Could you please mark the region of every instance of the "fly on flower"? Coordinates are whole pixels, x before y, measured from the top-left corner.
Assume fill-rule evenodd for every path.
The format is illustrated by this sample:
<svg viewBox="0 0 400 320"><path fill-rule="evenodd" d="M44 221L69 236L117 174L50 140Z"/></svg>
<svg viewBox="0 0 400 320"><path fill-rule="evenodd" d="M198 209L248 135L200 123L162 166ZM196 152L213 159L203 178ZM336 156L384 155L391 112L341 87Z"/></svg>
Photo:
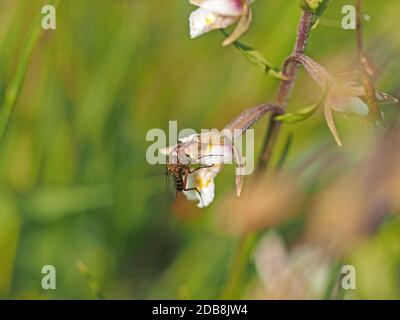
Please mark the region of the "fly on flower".
<svg viewBox="0 0 400 320"><path fill-rule="evenodd" d="M217 133L212 132L203 134L195 134L181 139L177 145L162 149L161 152L168 156L166 169L168 190L172 196L176 196L176 192L183 192L188 199L193 201L197 201L200 208L208 206L213 201L214 195L214 178L219 173L222 168L224 163L228 163L232 161L232 151L233 147L230 143L224 144L222 137Z"/></svg>
<svg viewBox="0 0 400 320"><path fill-rule="evenodd" d="M199 8L192 13L189 19L190 23L190 32L191 38L195 38L213 30L225 28L237 22L237 26L228 38L223 43L224 46L230 45L234 42L249 29L252 18L252 14L249 5L254 0L190 0L190 3L199 7Z"/></svg>
<svg viewBox="0 0 400 320"><path fill-rule="evenodd" d="M172 197L176 198L176 192L195 192L199 195L201 204L204 207L204 203L202 195L200 191L197 187L188 187L187 183L189 175L194 173L199 170L209 168L214 165L199 167L193 170L191 170L189 165L180 162L177 156L170 154L168 159L166 171L167 182L167 186L168 190ZM182 148L179 144L177 148Z"/></svg>
<svg viewBox="0 0 400 320"><path fill-rule="evenodd" d="M245 165L241 153L234 143L234 140L240 136L266 113L269 112L280 113L279 107L267 104L244 110L240 115L236 117L220 132L216 130L207 131L200 134L195 134L179 139L179 144L164 148L159 151L167 157L167 172L168 188L174 196L177 191L183 193L190 201L198 201L198 207L202 208L207 206L214 200L215 187L214 180L225 164L230 164L234 162L236 166L235 177L236 193L239 197L242 189Z"/></svg>

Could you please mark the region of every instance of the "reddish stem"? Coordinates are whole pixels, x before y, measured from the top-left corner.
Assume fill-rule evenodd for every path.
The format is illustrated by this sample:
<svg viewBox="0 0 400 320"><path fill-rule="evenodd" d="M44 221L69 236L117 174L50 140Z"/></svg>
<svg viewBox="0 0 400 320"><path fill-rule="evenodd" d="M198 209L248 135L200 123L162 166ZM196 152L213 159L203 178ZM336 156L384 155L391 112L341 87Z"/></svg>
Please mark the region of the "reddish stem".
<svg viewBox="0 0 400 320"><path fill-rule="evenodd" d="M286 65L283 70L283 75L286 80L282 80L276 99L278 105L282 110L286 109L295 81L297 72L299 67L299 63L294 61ZM262 153L259 161L258 168L259 171L265 170L268 164L280 130L281 124L274 119L276 115L272 114L264 142ZM304 55L312 25L313 13L308 11L304 11L299 24L296 41L292 55Z"/></svg>

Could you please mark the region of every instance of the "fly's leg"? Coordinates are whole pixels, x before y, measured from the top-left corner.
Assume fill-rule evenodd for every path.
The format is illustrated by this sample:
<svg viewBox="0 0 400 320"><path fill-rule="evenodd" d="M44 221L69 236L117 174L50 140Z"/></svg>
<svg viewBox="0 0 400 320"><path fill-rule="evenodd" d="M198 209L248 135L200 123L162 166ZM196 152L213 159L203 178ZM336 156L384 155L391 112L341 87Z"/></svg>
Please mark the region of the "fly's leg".
<svg viewBox="0 0 400 320"><path fill-rule="evenodd" d="M216 164L211 164L213 165L203 166L199 167L191 171L190 169L187 169L187 172L190 174L194 173L199 170L202 169L206 168L210 168L214 166Z"/></svg>
<svg viewBox="0 0 400 320"><path fill-rule="evenodd" d="M204 207L204 204L201 193L200 192L196 187L192 187L194 188L186 188L182 191L193 191L197 192L198 196L199 194L200 200L201 202Z"/></svg>
<svg viewBox="0 0 400 320"><path fill-rule="evenodd" d="M186 189L187 183L188 174L190 174L190 169L187 167L185 171L184 178L184 189L185 189ZM186 190L183 190L185 191L186 191Z"/></svg>
<svg viewBox="0 0 400 320"><path fill-rule="evenodd" d="M197 187L187 188L187 181L188 175L192 173L201 168L198 168L191 172L189 168L187 168L185 172L184 179L184 190L182 191L195 191L199 195L200 199L201 202L204 207L204 204L201 193L200 192Z"/></svg>

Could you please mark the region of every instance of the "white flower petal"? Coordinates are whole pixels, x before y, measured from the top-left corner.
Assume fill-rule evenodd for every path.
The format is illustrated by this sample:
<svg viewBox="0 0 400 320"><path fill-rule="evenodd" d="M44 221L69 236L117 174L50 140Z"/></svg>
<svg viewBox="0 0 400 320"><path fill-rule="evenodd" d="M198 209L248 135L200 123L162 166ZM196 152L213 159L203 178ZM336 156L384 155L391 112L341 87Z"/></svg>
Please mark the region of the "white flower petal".
<svg viewBox="0 0 400 320"><path fill-rule="evenodd" d="M230 25L236 21L238 17L232 18L234 17L224 17L209 11L200 8L191 13L189 20L190 22L190 34L191 38L195 38L206 33L216 29L224 28Z"/></svg>
<svg viewBox="0 0 400 320"><path fill-rule="evenodd" d="M200 153L196 158L193 153L192 158L194 163L199 163L205 165L220 164L222 163L227 164L231 164L233 160L233 154L231 145L223 145L201 144ZM197 153L199 152L197 149Z"/></svg>
<svg viewBox="0 0 400 320"><path fill-rule="evenodd" d="M197 207L202 208L209 206L208 205L212 202L214 198L214 193L215 187L213 179L206 179L198 174L193 177L188 178L187 188L191 188L195 187L199 190L200 194L194 190L187 191L183 191L188 200L193 201L198 201Z"/></svg>
<svg viewBox="0 0 400 320"><path fill-rule="evenodd" d="M200 3L200 7L204 10L223 16L237 17L241 15L243 11L243 4L242 0L205 0Z"/></svg>
<svg viewBox="0 0 400 320"><path fill-rule="evenodd" d="M232 144L229 140L224 138L220 133L208 132L209 133L196 134L185 137L180 139L185 154L189 157L192 163L207 165L224 163L225 164L231 164L233 161L233 149Z"/></svg>
<svg viewBox="0 0 400 320"><path fill-rule="evenodd" d="M201 6L201 4L206 0L189 0L190 3L197 6Z"/></svg>
<svg viewBox="0 0 400 320"><path fill-rule="evenodd" d="M196 188L201 193L199 194L196 190L184 191L184 193L188 200L193 201L198 201L197 207L202 208L206 207L213 201L215 193L215 189L214 178L219 172L222 168L222 165L216 165L209 168L204 168L199 170L194 173L189 175L187 183L186 188Z"/></svg>
<svg viewBox="0 0 400 320"><path fill-rule="evenodd" d="M368 106L363 100L358 97L335 97L333 103L332 102L332 107L335 111L357 115L361 117L365 117L369 114L369 110Z"/></svg>

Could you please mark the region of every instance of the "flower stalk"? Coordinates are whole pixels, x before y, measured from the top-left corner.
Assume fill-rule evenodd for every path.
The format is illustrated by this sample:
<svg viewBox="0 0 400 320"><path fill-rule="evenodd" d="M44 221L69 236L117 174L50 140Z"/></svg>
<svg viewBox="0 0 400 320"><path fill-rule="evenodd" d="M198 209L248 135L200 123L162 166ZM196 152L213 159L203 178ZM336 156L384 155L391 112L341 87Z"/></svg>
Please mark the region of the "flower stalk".
<svg viewBox="0 0 400 320"><path fill-rule="evenodd" d="M277 98L278 109L276 111L272 111L269 126L265 138L260 159L257 168L259 172L264 171L266 168L278 136L280 131L281 123L275 120L276 116L282 115L282 112L286 109L291 92L294 85L296 74L299 67L299 62L293 62L284 65L284 69L282 70L284 79L281 82ZM241 278L247 260L245 255L248 251L245 244L251 241L252 237L248 235L241 239L236 249L236 255L230 270L230 274L228 278L227 285L222 296L225 299L231 299L236 296L236 293L238 289L238 284ZM303 55L305 51L308 39L311 29L313 21L313 12L304 10L299 24L297 37L293 53L295 55Z"/></svg>
<svg viewBox="0 0 400 320"><path fill-rule="evenodd" d="M264 171L267 166L280 131L281 123L275 120L276 114L272 114L270 119L269 126L267 130L260 158L257 169L259 171ZM295 81L296 76L299 66L299 62L293 62L284 65L283 74L286 80L282 80L279 89L276 100L279 107L284 110L286 109ZM293 55L304 55L307 44L313 21L313 12L304 10L299 24L296 41L293 52Z"/></svg>

